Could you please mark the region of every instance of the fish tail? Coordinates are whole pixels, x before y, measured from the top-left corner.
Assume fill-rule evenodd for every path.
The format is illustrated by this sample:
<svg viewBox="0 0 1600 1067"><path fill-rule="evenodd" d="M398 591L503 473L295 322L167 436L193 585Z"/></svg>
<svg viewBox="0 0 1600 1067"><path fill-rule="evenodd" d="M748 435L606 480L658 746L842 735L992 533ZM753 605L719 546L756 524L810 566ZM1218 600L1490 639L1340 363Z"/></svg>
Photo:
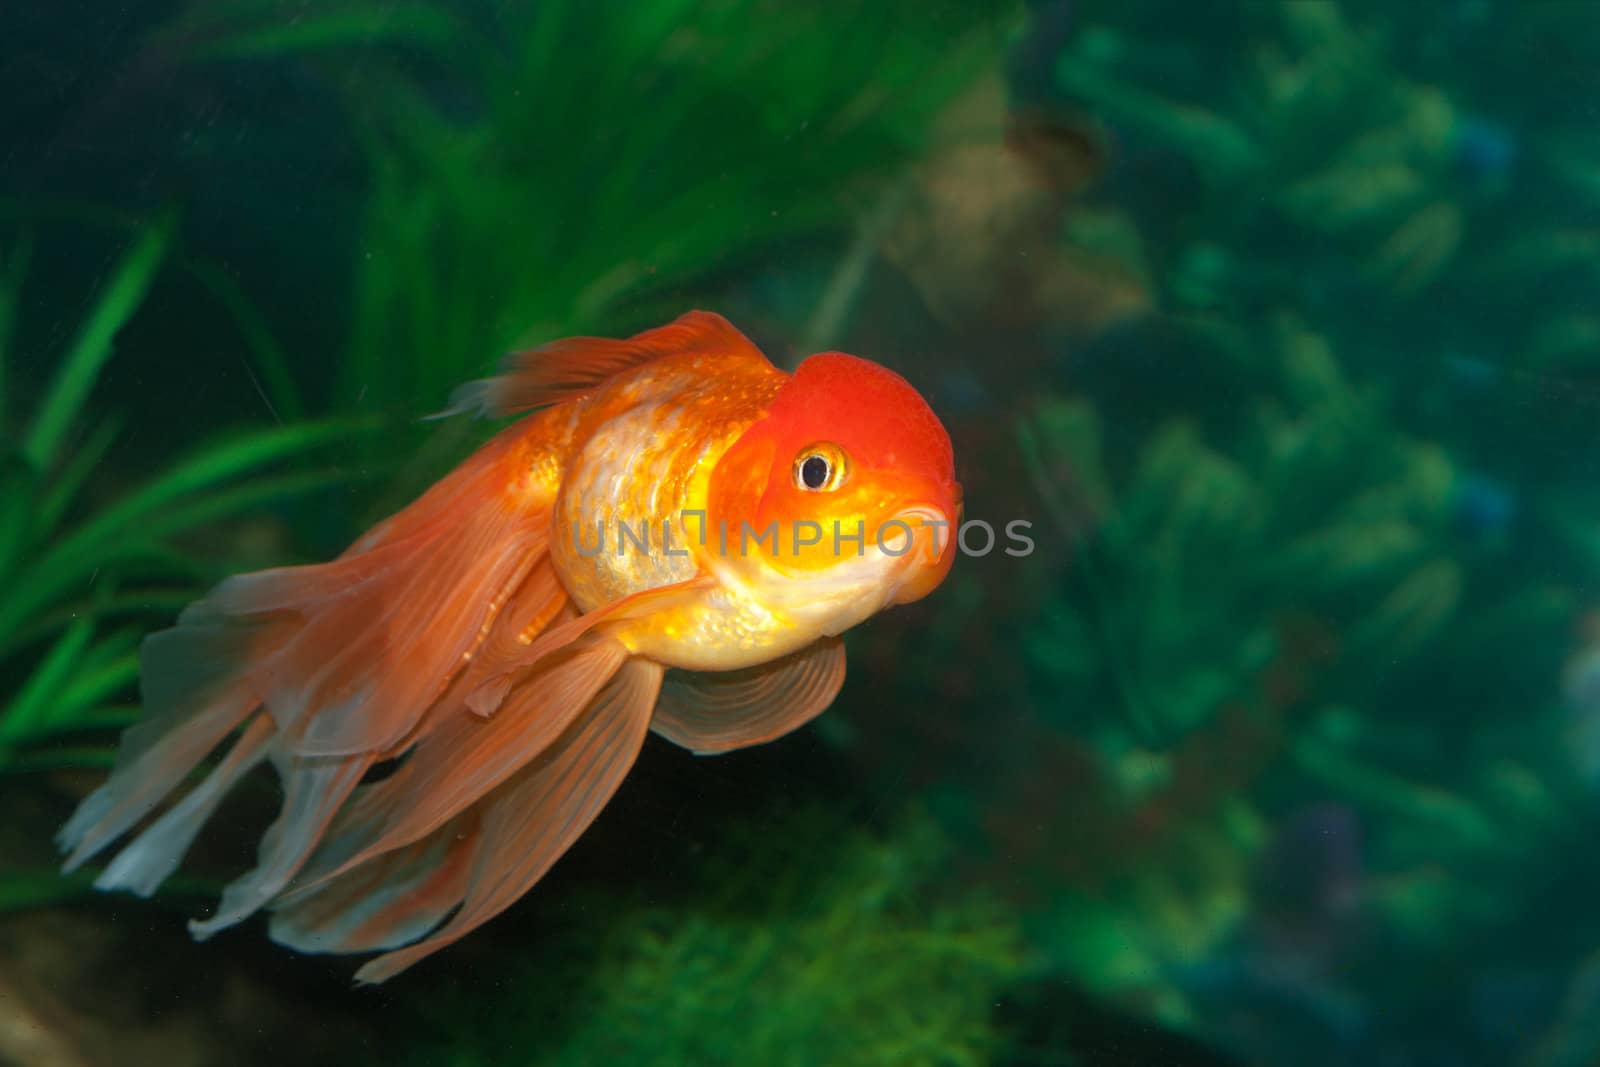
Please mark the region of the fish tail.
<svg viewBox="0 0 1600 1067"><path fill-rule="evenodd" d="M470 870L481 840L477 807L473 807L412 844L390 850L333 879L290 890L271 906L270 936L280 944L303 953L353 953L394 949L424 937L463 899Z"/></svg>
<svg viewBox="0 0 1600 1067"><path fill-rule="evenodd" d="M226 888L216 914L190 928L200 939L247 917L277 897L317 848L371 766L407 750L425 728L449 718L428 714L493 631L503 607L517 596L524 625L535 613L550 619L565 602L559 585L543 580L553 488L528 484L530 466L515 427L489 443L402 512L381 523L333 562L231 577L183 612L175 628L148 637L141 650L141 682L147 717L125 733L109 780L84 800L58 836L68 870L78 867L154 812L217 749L225 753L209 774L125 845L98 877L97 886L151 894L176 868L193 839L234 784L254 767L268 761L283 783L283 808L262 839L257 867Z"/></svg>
<svg viewBox="0 0 1600 1067"><path fill-rule="evenodd" d="M270 653L287 639L282 626L238 624L203 617L191 607L178 628L147 637L140 652L146 717L124 733L111 778L84 800L56 837L65 855L64 871L73 871L149 814L243 723L251 722L210 776L120 855L95 883L102 888L123 887L148 896L173 869L192 838L231 784L259 761L272 732L270 722L258 715L259 700L246 679L235 676L226 665Z"/></svg>
<svg viewBox="0 0 1600 1067"><path fill-rule="evenodd" d="M368 786L274 910L270 935L280 943L303 952L391 951L360 969L358 982L379 983L456 940L504 910L538 881L589 825L620 785L642 745L661 684L662 667L648 660L630 657L614 639L590 637L512 688L504 704L489 721L467 716L421 741L411 760L387 780Z"/></svg>

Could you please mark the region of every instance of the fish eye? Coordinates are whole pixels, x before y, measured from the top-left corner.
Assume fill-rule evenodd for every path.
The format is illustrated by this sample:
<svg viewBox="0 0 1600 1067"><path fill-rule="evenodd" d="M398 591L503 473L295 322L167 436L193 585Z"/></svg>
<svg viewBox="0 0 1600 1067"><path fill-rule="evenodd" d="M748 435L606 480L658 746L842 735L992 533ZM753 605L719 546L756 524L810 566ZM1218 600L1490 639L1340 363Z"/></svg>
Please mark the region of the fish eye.
<svg viewBox="0 0 1600 1067"><path fill-rule="evenodd" d="M846 456L841 448L829 443L817 443L802 449L796 457L793 467L793 480L796 488L810 492L832 491L842 485L847 472Z"/></svg>

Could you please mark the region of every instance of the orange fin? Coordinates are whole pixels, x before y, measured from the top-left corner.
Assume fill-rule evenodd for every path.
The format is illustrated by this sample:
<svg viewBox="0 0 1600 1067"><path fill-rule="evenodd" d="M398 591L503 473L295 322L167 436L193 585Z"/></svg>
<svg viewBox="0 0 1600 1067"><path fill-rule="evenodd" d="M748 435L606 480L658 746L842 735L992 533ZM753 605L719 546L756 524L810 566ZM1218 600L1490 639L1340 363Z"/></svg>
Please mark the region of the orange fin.
<svg viewBox="0 0 1600 1067"><path fill-rule="evenodd" d="M530 662L554 653L602 624L614 624L647 617L654 613L671 608L686 599L715 588L717 584L714 577L702 574L682 581L639 591L558 625L552 627L531 644L526 655Z"/></svg>
<svg viewBox="0 0 1600 1067"><path fill-rule="evenodd" d="M487 672L474 675L474 685L466 699L467 708L483 718L492 715L510 690L513 676L527 667L557 653L586 635L604 630L607 626L649 616L653 613L671 608L686 598L695 596L716 586L716 580L708 575L698 575L684 581L639 591L590 612L559 619L520 652L500 658L498 673Z"/></svg>
<svg viewBox="0 0 1600 1067"><path fill-rule="evenodd" d="M645 331L625 340L590 337L569 338L508 356L498 377L471 382L457 388L441 417L468 412L495 418L582 396L617 374L665 355L697 351L724 353L738 350L764 358L756 347L724 317L707 311L690 311L665 326Z"/></svg>
<svg viewBox="0 0 1600 1067"><path fill-rule="evenodd" d="M474 803L557 742L561 735L627 660L626 648L612 639L596 637L543 662L514 685L503 706L488 719L459 710L422 738L394 773L382 781L363 786L327 832L326 840L302 874L301 884L308 886L337 876L382 853L416 842Z"/></svg>
<svg viewBox="0 0 1600 1067"><path fill-rule="evenodd" d="M177 867L198 832L234 784L268 755L268 744L274 734L269 716L257 712L246 729L230 748L227 755L204 780L123 848L94 881L95 888L103 890L126 889L140 896L149 897Z"/></svg>
<svg viewBox="0 0 1600 1067"><path fill-rule="evenodd" d="M253 626L208 619L146 637L141 649L141 687L147 716L124 733L111 777L85 799L56 837L66 855L64 871L71 872L145 817L248 717L260 701L248 682L231 673L237 664L273 654L286 639L288 630L271 622ZM142 886L145 876L125 869L114 879L119 885Z"/></svg>
<svg viewBox="0 0 1600 1067"><path fill-rule="evenodd" d="M771 741L798 728L825 710L833 701L844 681L846 662L843 640L828 636L780 660L754 667L726 672L674 672L665 680L652 727L657 734L698 754L714 754Z"/></svg>
<svg viewBox="0 0 1600 1067"><path fill-rule="evenodd" d="M315 848L331 820L374 761L373 756L355 756L339 759L302 757L280 751L274 753L284 793L280 814L262 837L257 867L225 887L215 913L206 920L191 920L189 931L196 940L205 940L222 929L237 924L261 909L284 888Z"/></svg>
<svg viewBox="0 0 1600 1067"><path fill-rule="evenodd" d="M481 834L468 877L462 906L446 925L423 941L376 958L357 971L356 980L362 983L384 982L428 955L446 947L504 910L538 882L586 829L610 799L633 764L642 745L660 685L663 668L649 660L632 659L622 668L568 732L542 757L524 768L483 806Z"/></svg>
<svg viewBox="0 0 1600 1067"><path fill-rule="evenodd" d="M406 509L381 523L332 563L231 577L182 613L175 628L148 637L141 649L141 680L147 716L125 734L111 779L85 799L58 836L70 871L144 819L240 726L247 730L212 775L126 847L102 876L102 885L150 893L171 871L224 794L255 762L269 756L285 786L284 810L262 841L258 869L228 888L215 916L193 928L201 938L252 913L276 895L318 845L321 835L370 765L408 743L432 706L493 629L499 611L521 590L518 609L525 621L553 615L566 603L558 584L524 580L546 558L550 495L527 483L522 446L513 428L485 446Z"/></svg>
<svg viewBox="0 0 1600 1067"><path fill-rule="evenodd" d="M529 663L528 653L533 642L554 624L577 616L548 556L539 563L506 605L483 643L474 653L467 667L452 684L452 690L436 703L434 711L439 714L453 714L462 701L476 714L487 716L497 708L509 687L513 670Z"/></svg>
<svg viewBox="0 0 1600 1067"><path fill-rule="evenodd" d="M298 633L268 661L255 665L260 696L294 752L307 756L343 756L366 752L389 753L407 735L488 632L496 614L546 552L550 497L522 488L515 438L505 433L334 562L230 578L190 612L249 617L262 612L292 612L302 620Z"/></svg>
<svg viewBox="0 0 1600 1067"><path fill-rule="evenodd" d="M269 936L284 946L304 953L354 953L397 948L426 936L462 900L480 836L476 806L410 845L382 854L333 879L306 889L289 890L274 903Z"/></svg>
<svg viewBox="0 0 1600 1067"><path fill-rule="evenodd" d="M458 677L431 710L403 764L388 779L360 788L326 833L326 838L298 878L300 890L334 879L388 851L410 845L477 801L551 746L629 657L625 645L604 631L603 624L627 621L715 584L707 575L637 593L580 616L563 599L564 620L533 603L521 606L515 598L482 646L483 655ZM530 588L541 588L540 570L528 579ZM548 624L548 628L534 637L534 626Z"/></svg>

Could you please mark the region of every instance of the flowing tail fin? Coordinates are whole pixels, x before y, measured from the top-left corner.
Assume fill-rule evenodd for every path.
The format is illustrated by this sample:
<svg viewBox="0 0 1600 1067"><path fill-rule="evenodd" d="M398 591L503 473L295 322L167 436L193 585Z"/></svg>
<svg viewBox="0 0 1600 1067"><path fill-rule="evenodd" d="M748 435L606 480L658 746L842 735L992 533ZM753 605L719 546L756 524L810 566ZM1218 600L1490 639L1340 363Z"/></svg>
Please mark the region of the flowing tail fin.
<svg viewBox="0 0 1600 1067"><path fill-rule="evenodd" d="M582 833L612 796L641 749L660 686L662 669L652 662L633 658L622 664L554 740L545 740L537 757L521 765L493 790L413 840L363 860L332 834L297 887L275 904L270 934L280 943L304 952L349 952L391 949L359 970L357 981L380 983L458 939L504 910L539 880ZM546 702L543 675L519 683L495 717L516 717L518 704ZM604 656L597 643L573 651L576 659ZM457 750L439 737L440 747L448 756ZM432 736L419 746L419 755L437 742ZM380 793L387 782L363 788ZM449 922L434 930L454 910Z"/></svg>
<svg viewBox="0 0 1600 1067"><path fill-rule="evenodd" d="M284 782L283 810L262 841L257 868L227 888L216 915L191 927L199 938L245 918L278 895L317 847L370 766L412 746L424 730L453 721L451 715L428 715L467 661L488 644L503 609L520 590L516 626L543 625L559 613L566 598L557 583L531 578L545 558L553 486L535 483L524 434L512 426L407 508L379 525L332 563L267 571L228 579L181 615L177 627L146 639L140 664L147 719L126 732L112 777L83 802L58 836L71 871L143 820L237 730L239 734L211 774L126 845L100 875L96 885L150 894L175 869L194 837L232 785L255 765L269 759ZM497 644L500 654L515 655L518 641Z"/></svg>

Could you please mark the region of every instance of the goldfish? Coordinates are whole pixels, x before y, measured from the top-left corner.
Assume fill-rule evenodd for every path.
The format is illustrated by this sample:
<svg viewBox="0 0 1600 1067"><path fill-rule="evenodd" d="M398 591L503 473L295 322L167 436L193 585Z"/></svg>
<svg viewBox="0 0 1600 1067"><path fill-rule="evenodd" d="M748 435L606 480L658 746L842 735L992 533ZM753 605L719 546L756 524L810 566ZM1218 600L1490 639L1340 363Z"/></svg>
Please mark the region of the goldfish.
<svg viewBox="0 0 1600 1067"><path fill-rule="evenodd" d="M458 388L446 414L522 415L406 507L375 525L333 561L229 577L140 646L144 717L125 733L109 780L85 798L58 835L69 872L136 828L94 884L149 896L172 872L225 795L252 768L269 763L282 783L282 809L260 840L256 867L225 887L213 915L188 925L199 940L267 910L271 939L301 953L381 953L356 971L357 982L381 983L495 917L536 884L609 802L652 732L699 754L722 753L779 739L831 705L845 676L844 631L889 607L928 596L948 574L962 502L949 434L921 395L894 371L844 352L814 354L786 374L722 316L697 310L625 340L576 337L510 356L498 376ZM149 820L215 751L221 756L192 788Z"/></svg>

